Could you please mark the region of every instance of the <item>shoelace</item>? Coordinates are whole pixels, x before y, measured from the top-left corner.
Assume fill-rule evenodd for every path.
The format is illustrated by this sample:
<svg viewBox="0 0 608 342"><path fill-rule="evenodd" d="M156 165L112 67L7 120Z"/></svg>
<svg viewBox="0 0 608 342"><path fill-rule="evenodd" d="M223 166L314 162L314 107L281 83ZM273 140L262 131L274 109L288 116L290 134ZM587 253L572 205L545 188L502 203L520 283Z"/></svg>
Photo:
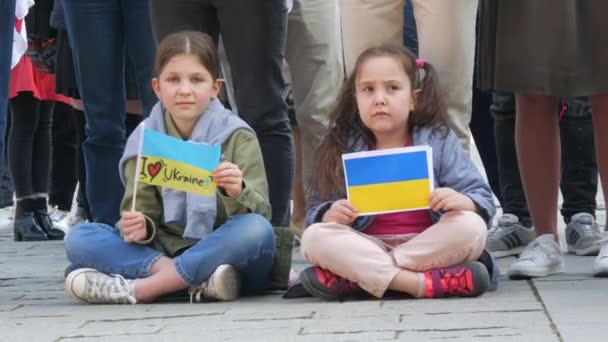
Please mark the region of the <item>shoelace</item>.
<svg viewBox="0 0 608 342"><path fill-rule="evenodd" d="M111 278L103 279L95 278L91 284L91 294L94 298L105 299L109 299L114 302L123 303L125 299L130 303L134 304L137 302L135 297L131 293L129 283L122 275L112 274Z"/></svg>
<svg viewBox="0 0 608 342"><path fill-rule="evenodd" d="M191 305L193 302L193 298L197 303L201 303L201 298L207 295L208 284L207 282L203 282L202 284L197 287L193 287L189 288L190 302Z"/></svg>
<svg viewBox="0 0 608 342"><path fill-rule="evenodd" d="M464 293L470 293L472 289L469 286L467 279L467 271L470 271L466 268L463 267L455 272L453 272L446 270L439 270L441 287L444 294L451 294L455 293L459 294Z"/></svg>
<svg viewBox="0 0 608 342"><path fill-rule="evenodd" d="M583 238L596 238L602 235L596 230L595 230L591 224L584 224L579 222L579 226L582 229L578 229L578 230Z"/></svg>
<svg viewBox="0 0 608 342"><path fill-rule="evenodd" d="M499 220L498 224L494 227L491 228L488 232L488 237L492 239L498 239L502 237L508 233L507 228L514 224L514 222L502 222Z"/></svg>
<svg viewBox="0 0 608 342"><path fill-rule="evenodd" d="M547 243L542 243L537 240L532 241L521 254L518 260L523 260L527 259L535 262L539 260L538 259L551 254L553 252L553 248Z"/></svg>
<svg viewBox="0 0 608 342"><path fill-rule="evenodd" d="M323 276L322 282L328 287L331 287L337 283L337 284L341 285L345 285L349 288L353 289L357 289L358 285L357 284L342 277L328 270L327 270L320 268L319 269Z"/></svg>

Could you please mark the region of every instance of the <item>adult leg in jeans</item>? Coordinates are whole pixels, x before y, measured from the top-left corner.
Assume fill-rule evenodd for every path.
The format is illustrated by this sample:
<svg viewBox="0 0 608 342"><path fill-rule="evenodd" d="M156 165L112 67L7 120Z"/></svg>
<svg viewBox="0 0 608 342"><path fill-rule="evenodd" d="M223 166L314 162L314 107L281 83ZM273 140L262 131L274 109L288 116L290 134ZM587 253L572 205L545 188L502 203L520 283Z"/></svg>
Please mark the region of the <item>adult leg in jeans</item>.
<svg viewBox="0 0 608 342"><path fill-rule="evenodd" d="M490 111L494 119L494 130L499 180L501 197L500 203L503 209L503 214L512 214L518 217L521 224L526 227L531 227L531 221L520 175L515 144L515 98L513 94L503 93L494 93L492 106L490 107Z"/></svg>
<svg viewBox="0 0 608 342"><path fill-rule="evenodd" d="M598 173L594 143L593 124L589 103L587 99L573 98L568 98L566 102L566 109L560 121L560 133L562 144L561 150L562 154L562 172L560 185L564 201L562 205L561 213L566 223L570 222L572 216L578 213L587 213L595 216L597 188L598 184Z"/></svg>
<svg viewBox="0 0 608 342"><path fill-rule="evenodd" d="M287 106L283 98L284 83L281 71L285 44L286 24L286 8L283 0L262 1L212 0L166 2L161 0L151 0L151 13L156 39L160 40L169 33L184 29L194 29L210 34L216 42L220 30L233 77L236 100L240 116L255 130L262 149L269 187L273 226L289 226L289 202L293 171L293 143L287 113Z"/></svg>
<svg viewBox="0 0 608 342"><path fill-rule="evenodd" d="M0 86L0 137L4 137L7 125L7 112L9 79L11 66L15 11L15 0L0 0ZM0 139L0 160L5 160L5 152L4 139ZM0 167L0 177L5 169Z"/></svg>
<svg viewBox="0 0 608 342"><path fill-rule="evenodd" d="M93 268L101 272L121 275L128 279L138 279L135 283L135 296L140 301L150 301L161 295L190 287L196 287L209 278L218 266L225 264L231 265L241 274L245 290L253 292L265 289L268 285L274 252L274 237L272 228L264 218L254 213L234 216L205 239L200 241L173 260L150 247L134 243L130 244L124 242L116 228L103 224L85 224L77 226L67 237L65 242L68 259L77 268ZM115 253L106 253L112 249Z"/></svg>
<svg viewBox="0 0 608 342"><path fill-rule="evenodd" d="M341 45L338 0L295 0L293 11L289 14L286 51L286 59L290 69L294 93L295 111L300 135L301 180L304 191L308 188L312 174L314 152L327 132L328 116L344 78ZM293 222L302 224L304 220L306 203L301 203L301 208L294 208L293 215Z"/></svg>
<svg viewBox="0 0 608 342"><path fill-rule="evenodd" d="M114 225L118 219L121 198L124 189L119 178L117 166L123 151L125 142L125 130L124 125L126 105L125 99L124 72L125 38L128 40L130 51L140 50L143 56L153 50L144 46L151 43L149 22L147 18L148 0L113 1L109 0L89 0L85 1L65 0L64 6L69 37L73 50L76 76L80 93L84 102L87 126L86 139L83 146L87 173L86 189L94 221ZM136 70L149 68L150 58L142 58L133 62ZM137 37L129 30L134 30L146 35ZM144 108L149 108L152 104L144 104ZM138 14L136 17L130 11ZM125 21L128 16L130 21Z"/></svg>

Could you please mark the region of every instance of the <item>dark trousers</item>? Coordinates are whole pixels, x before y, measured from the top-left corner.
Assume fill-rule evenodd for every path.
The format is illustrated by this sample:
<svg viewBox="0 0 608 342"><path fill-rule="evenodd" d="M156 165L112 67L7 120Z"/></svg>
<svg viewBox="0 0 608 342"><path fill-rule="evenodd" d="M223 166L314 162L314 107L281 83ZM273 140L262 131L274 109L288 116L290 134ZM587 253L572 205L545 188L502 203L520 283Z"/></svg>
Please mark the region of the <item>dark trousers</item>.
<svg viewBox="0 0 608 342"><path fill-rule="evenodd" d="M78 179L80 157L79 154L79 146L82 141L82 132L77 126L79 121L77 116L84 115L73 110L71 106L61 103L57 103L53 112L52 135L52 153L49 185L49 204L55 206L64 211L70 211L72 206L72 202Z"/></svg>
<svg viewBox="0 0 608 342"><path fill-rule="evenodd" d="M220 33L221 34L232 73L235 93L239 114L255 131L260 143L268 179L273 226L287 226L289 221L289 206L290 192L293 174L294 152L293 142L287 112L287 106L282 96L285 86L281 71L284 54L287 15L284 0L250 0L246 1L236 0L150 0L151 16L156 39L160 40L169 33L185 29L201 31L210 35L217 44Z"/></svg>
<svg viewBox="0 0 608 342"><path fill-rule="evenodd" d="M13 34L14 30L15 6L16 0L0 0L0 137L4 137L7 125L7 111L9 79L12 55ZM0 138L0 161L5 159L4 152L5 154L4 140ZM3 172L3 168L0 168L0 177Z"/></svg>
<svg viewBox="0 0 608 342"><path fill-rule="evenodd" d="M34 98L30 92L23 92L9 101L11 109L11 125L8 144L8 160L17 199L36 194L46 194L48 190L48 184L51 147L51 131L52 113L54 102L48 101L40 101Z"/></svg>
<svg viewBox="0 0 608 342"><path fill-rule="evenodd" d="M0 171L0 208L11 206L14 204L13 197L14 193L14 189L12 179L9 168L8 163L8 157L6 151L8 144L8 140L10 129L10 113L7 117L7 128L6 132L4 136L4 158L2 167L2 171ZM7 109L7 113L9 113L11 109Z"/></svg>
<svg viewBox="0 0 608 342"><path fill-rule="evenodd" d="M124 123L126 113L125 76L125 50L132 63L140 97L146 116L157 100L150 86L155 48L149 17L149 0L63 0L69 39L72 46L77 84L85 107L86 124L86 139L83 146L85 167L87 172L86 191L92 215L94 221L114 225L119 219L119 210L124 190L118 171L118 162L123 152L126 140Z"/></svg>
<svg viewBox="0 0 608 342"><path fill-rule="evenodd" d="M593 137L593 127L589 105L585 100L577 99L567 99L566 104L567 108L560 122L560 131L562 151L562 165L560 186L564 199L561 212L565 222L569 222L572 215L581 212L595 214L598 178ZM496 146L503 212L516 215L524 225L531 226L531 221L518 167L514 136L515 130L515 99L512 94L494 93L491 111L495 124Z"/></svg>

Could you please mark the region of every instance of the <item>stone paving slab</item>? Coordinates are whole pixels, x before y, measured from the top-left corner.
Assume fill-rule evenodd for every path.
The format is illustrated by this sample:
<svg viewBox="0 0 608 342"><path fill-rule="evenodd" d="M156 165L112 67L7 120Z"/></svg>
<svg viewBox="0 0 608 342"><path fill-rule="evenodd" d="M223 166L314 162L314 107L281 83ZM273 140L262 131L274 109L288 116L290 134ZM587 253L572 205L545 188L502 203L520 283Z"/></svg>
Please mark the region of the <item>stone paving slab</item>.
<svg viewBox="0 0 608 342"><path fill-rule="evenodd" d="M0 228L0 341L281 341L519 341L605 341L605 324L608 280L590 278L593 257L566 256L566 274L532 281L510 281L503 277L499 291L486 294L479 298L433 300L391 299L326 303L313 298L284 300L277 294L241 299L231 303L189 304L187 299L165 303L138 305L82 305L68 298L63 289L63 271L67 263L62 242L13 242L9 231ZM294 267L299 270L306 266L296 249L294 253ZM500 268L504 272L515 257L499 259Z"/></svg>

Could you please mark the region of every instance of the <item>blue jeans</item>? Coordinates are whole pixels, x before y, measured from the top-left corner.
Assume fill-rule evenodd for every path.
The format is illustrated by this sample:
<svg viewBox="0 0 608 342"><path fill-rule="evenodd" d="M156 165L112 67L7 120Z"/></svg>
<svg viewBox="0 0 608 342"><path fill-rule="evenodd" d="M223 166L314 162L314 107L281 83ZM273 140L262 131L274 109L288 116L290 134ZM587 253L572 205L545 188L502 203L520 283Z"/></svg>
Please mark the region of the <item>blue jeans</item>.
<svg viewBox="0 0 608 342"><path fill-rule="evenodd" d="M15 11L15 0L0 0L0 138L0 161L5 161L5 151L4 138L7 125L7 111L9 79L12 54L13 35ZM0 168L0 179L5 169Z"/></svg>
<svg viewBox="0 0 608 342"><path fill-rule="evenodd" d="M418 56L418 44L417 27L416 25L413 7L412 0L405 0L404 11L403 37L404 46L410 50L414 55Z"/></svg>
<svg viewBox="0 0 608 342"><path fill-rule="evenodd" d="M282 95L285 87L281 69L284 57L287 17L284 0L249 1L235 0L150 0L151 15L155 37L160 40L171 32L187 29L205 32L212 37L217 44L220 33L222 38L231 70L239 116L243 118L256 132L263 156L269 187L269 195L272 212L271 223L275 226L289 226L290 214L289 210L294 160L294 148L288 116L288 109Z"/></svg>
<svg viewBox="0 0 608 342"><path fill-rule="evenodd" d="M177 271L184 281L191 286L197 286L208 279L218 266L225 264L232 265L241 274L244 292L254 292L266 289L269 284L275 250L274 232L268 220L257 214L242 214L234 216L204 239L198 242L173 259ZM68 234L65 240L66 253L70 262L79 268L84 267L92 268L108 274L119 274L128 279L148 277L151 266L163 254L149 246L125 243L117 229L109 225L97 223L89 223L77 226Z"/></svg>
<svg viewBox="0 0 608 342"><path fill-rule="evenodd" d="M149 0L63 0L68 33L73 53L76 78L80 94L84 103L86 122L86 139L83 145L84 161L87 172L86 191L94 221L113 225L119 220L119 209L124 190L118 171L118 162L123 152L126 139L124 126L126 111L125 76L125 46L128 46L128 56L132 63L144 112L147 116L156 100L150 84L152 73L155 48L149 17Z"/></svg>

